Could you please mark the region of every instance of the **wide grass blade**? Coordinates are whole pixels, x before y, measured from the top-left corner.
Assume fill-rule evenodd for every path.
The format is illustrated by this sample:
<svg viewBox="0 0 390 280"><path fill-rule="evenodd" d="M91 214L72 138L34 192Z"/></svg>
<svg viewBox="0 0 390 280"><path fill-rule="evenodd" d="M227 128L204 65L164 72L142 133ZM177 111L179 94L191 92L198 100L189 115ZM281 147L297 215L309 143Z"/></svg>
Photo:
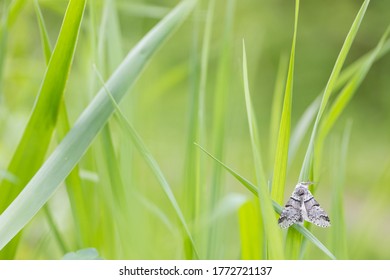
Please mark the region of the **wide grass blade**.
<svg viewBox="0 0 390 280"><path fill-rule="evenodd" d="M285 93L281 118L278 137L275 157L273 173L272 187L271 191L272 199L281 204L284 198L284 193L286 178L290 137L292 105L293 85L293 81L295 58L295 51L297 32L299 12L299 0L296 0L295 7L295 17L293 38L290 56L290 60L288 70Z"/></svg>
<svg viewBox="0 0 390 280"><path fill-rule="evenodd" d="M78 119L73 127L30 181L19 195L3 213L0 217L0 248L2 248L14 237L48 200L61 183L66 177L84 154L95 137L105 124L114 111L115 108L103 87ZM192 11L195 1L189 0L182 2L140 41L127 56L110 78L107 83L107 88L113 95L117 103L122 99L126 92L133 84L151 57L167 38L186 17Z"/></svg>
<svg viewBox="0 0 390 280"><path fill-rule="evenodd" d="M260 147L260 143L256 120L251 101L249 89L249 85L247 69L247 61L244 41L243 44L243 75L244 87L246 106L251 142L253 158L256 172L256 179L258 187L259 201L264 228L266 241L268 252L268 257L271 259L284 259L283 249L282 247L283 243L280 229L277 225L273 208L272 207L272 202L267 183L261 157Z"/></svg>
<svg viewBox="0 0 390 280"><path fill-rule="evenodd" d="M240 175L232 169L223 163L212 155L202 147L195 143L199 148L211 158L219 164L236 179L251 192L255 195L259 196L258 188L249 181ZM301 233L306 239L310 241L318 248L323 252L331 259L336 259L336 257L330 252L328 248L321 243L314 235L303 226L295 223L292 227ZM273 207L275 211L279 214L282 212L282 208L279 204L272 200Z"/></svg>
<svg viewBox="0 0 390 280"><path fill-rule="evenodd" d="M309 143L299 177L299 181L313 181L312 175L313 173L313 159L314 147L317 136L317 131L320 124L321 118L331 95L334 90L334 87L338 79L341 70L343 66L348 53L362 21L370 1L371 0L365 0L360 9L350 29L335 63L332 71L324 91L322 99L320 106L312 132Z"/></svg>

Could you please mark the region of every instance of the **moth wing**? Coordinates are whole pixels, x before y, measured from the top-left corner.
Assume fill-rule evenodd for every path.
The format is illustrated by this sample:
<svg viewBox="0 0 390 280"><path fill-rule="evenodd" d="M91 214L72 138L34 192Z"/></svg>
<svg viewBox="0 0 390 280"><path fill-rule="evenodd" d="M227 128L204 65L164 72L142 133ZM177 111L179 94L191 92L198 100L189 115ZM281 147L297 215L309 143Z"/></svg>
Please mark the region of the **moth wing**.
<svg viewBox="0 0 390 280"><path fill-rule="evenodd" d="M304 201L304 205L307 213L307 217L305 217L306 220L318 226L323 227L329 227L330 225L330 220L326 212L321 208L319 204L310 193L310 197L306 200Z"/></svg>
<svg viewBox="0 0 390 280"><path fill-rule="evenodd" d="M281 228L287 228L297 222L301 222L303 221L301 207L301 203L300 201L293 198L290 198L287 202L278 220L278 223Z"/></svg>

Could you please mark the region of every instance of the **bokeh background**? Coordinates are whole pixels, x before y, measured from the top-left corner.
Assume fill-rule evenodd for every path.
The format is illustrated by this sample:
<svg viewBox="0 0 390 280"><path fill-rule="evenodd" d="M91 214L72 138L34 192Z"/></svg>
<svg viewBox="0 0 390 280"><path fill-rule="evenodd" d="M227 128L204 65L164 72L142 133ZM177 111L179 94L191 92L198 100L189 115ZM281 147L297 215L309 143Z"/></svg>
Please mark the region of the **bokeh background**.
<svg viewBox="0 0 390 280"><path fill-rule="evenodd" d="M242 81L242 40L245 39L251 92L258 123L267 172L271 175L272 165L268 157L270 116L276 78L280 61L288 57L292 41L295 1L277 0L241 0L235 2L233 25L229 34L227 73L223 82L226 90L223 100L215 100L215 93L224 41L224 32L227 1L216 0L209 53L204 113L205 137L200 144L210 151L214 151L212 136L216 129L213 119L217 102L225 104L223 161L249 180L254 180L255 173L252 160ZM348 121L353 122L343 178L345 222L349 259L390 259L390 227L388 215L390 210L390 55L386 54L376 62L331 133L325 153L331 153L333 140L340 138ZM208 1L200 1L196 16L191 16L157 53L121 105L161 167L181 205L185 209L186 155L190 144L189 127L191 107L191 93L194 89L193 61L199 61ZM0 97L0 168L5 170L21 135L32 108L46 67L41 45L38 25L32 2L26 0L8 33L7 47L1 80ZM293 128L304 111L321 92L325 86L345 37L362 3L356 0L332 1L301 1L298 30L294 81L292 126ZM137 214L133 221L129 221L129 255L116 255L105 248L108 236L101 235L98 243L92 245L106 258L120 257L145 259L182 258L181 250L182 244L177 238L177 221L167 200L145 164L139 158L131 168L137 184L137 192L144 203L134 204ZM94 92L90 77L94 60L90 52L91 37L88 18L95 14L97 26L101 23L105 0L94 0L98 5L95 11L87 8L65 96L70 118L73 123L92 98ZM123 53L117 53L122 58L178 1L169 0L137 1L115 0ZM372 1L346 61L348 65L375 47L390 22L390 1ZM40 212L25 229L17 258L61 258L62 254L43 216ZM237 210L230 205L222 216L218 211L218 248L211 258L234 259L240 257L240 239ZM65 187L61 188L49 203L61 231L70 244L74 243L73 227ZM68 0L39 0L51 40L54 46ZM332 161L325 155L316 197L325 210L330 208L332 197ZM296 184L308 140L305 139L289 169L285 198L289 196ZM223 172L221 202L232 194L250 197L250 193L229 175ZM83 168L85 177L91 187L100 179L98 170L85 163ZM329 242L327 229L313 228L313 232L326 246ZM305 258L327 258L320 251L309 244ZM203 157L205 174L210 173L214 166L212 159ZM0 0L0 17L9 1ZM210 176L206 175L203 182L206 190L211 184ZM210 198L207 191L202 199L206 205ZM150 213L154 206L163 217ZM173 224L173 232L165 227L166 223ZM206 256L204 246L200 250L201 256ZM194 28L194 21L199 21L198 30ZM119 135L117 127L113 123L113 131ZM212 215L205 210L204 215Z"/></svg>

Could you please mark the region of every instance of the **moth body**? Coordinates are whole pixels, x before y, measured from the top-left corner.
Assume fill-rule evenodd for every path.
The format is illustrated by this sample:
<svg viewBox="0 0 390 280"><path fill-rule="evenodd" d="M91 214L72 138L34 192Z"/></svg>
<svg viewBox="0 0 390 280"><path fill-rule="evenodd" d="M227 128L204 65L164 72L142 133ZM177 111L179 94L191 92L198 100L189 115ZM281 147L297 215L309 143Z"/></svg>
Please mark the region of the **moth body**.
<svg viewBox="0 0 390 280"><path fill-rule="evenodd" d="M282 212L278 221L281 228L286 228L296 223L302 224L304 220L305 220L314 224L321 227L326 227L330 226L330 220L328 216L325 211L321 208L319 204L314 198L314 197L308 189L308 186L312 183L308 182L301 182L297 184L290 198L287 202Z"/></svg>

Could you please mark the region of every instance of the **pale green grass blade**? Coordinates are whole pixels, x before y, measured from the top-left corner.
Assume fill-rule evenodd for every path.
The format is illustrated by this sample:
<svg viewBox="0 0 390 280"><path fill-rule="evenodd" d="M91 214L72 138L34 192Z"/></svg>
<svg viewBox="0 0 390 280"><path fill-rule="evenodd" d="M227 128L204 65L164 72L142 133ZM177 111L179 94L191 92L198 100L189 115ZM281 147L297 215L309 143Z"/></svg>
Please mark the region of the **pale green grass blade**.
<svg viewBox="0 0 390 280"><path fill-rule="evenodd" d="M195 143L199 148L211 158L219 164L229 173L251 192L258 197L259 195L257 187L226 165L216 158L203 148ZM304 227L295 223L292 227L301 233L306 239L310 241L319 249L323 252L331 259L336 259L336 257L330 252L328 248L321 243L313 234ZM282 212L282 208L279 204L274 201L272 201L273 206L275 211L279 214Z"/></svg>
<svg viewBox="0 0 390 280"><path fill-rule="evenodd" d="M234 16L236 0L227 0L224 16L224 25L223 32L220 37L221 43L219 51L220 52L218 64L216 68L217 69L215 85L213 96L214 101L212 125L212 140L214 153L220 158L224 158L225 140L225 127L227 126L228 110L227 112L230 89L232 52L234 39L232 30L234 29ZM222 237L221 236L222 232L220 229L223 227L218 221L212 225L210 229L207 248L208 248L208 253L207 257L210 259L217 259L221 258L220 250ZM218 165L214 165L212 172L212 181L210 205L210 209L212 210L221 198L224 188L222 173L221 169Z"/></svg>
<svg viewBox="0 0 390 280"><path fill-rule="evenodd" d="M47 31L43 16L40 7L38 3L38 0L35 0L34 3L35 10L37 17L40 31L41 39L43 47L43 52L45 57L46 63L47 64L49 63L51 55L52 55L52 49Z"/></svg>
<svg viewBox="0 0 390 280"><path fill-rule="evenodd" d="M281 231L276 222L274 210L273 210L271 197L269 192L261 157L260 144L259 135L251 101L249 89L249 85L247 69L247 61L244 41L243 44L243 73L244 89L246 106L252 149L253 158L256 172L256 179L258 187L260 210L261 208L261 214L264 227L266 244L267 244L268 254L267 254L270 259L284 259L283 246Z"/></svg>
<svg viewBox="0 0 390 280"><path fill-rule="evenodd" d="M302 239L302 235L296 228L292 227L290 227L287 232L285 248L286 252L286 259L292 260L296 260L299 259L300 254L301 250Z"/></svg>
<svg viewBox="0 0 390 280"><path fill-rule="evenodd" d="M78 119L73 127L31 180L20 194L4 212L0 217L0 248L4 247L25 225L47 201L84 154L95 137L107 121L115 109L103 87ZM195 1L190 0L182 2L140 41L129 54L107 82L107 87L114 97L118 103L135 81L150 58L166 39L187 16L192 11Z"/></svg>
<svg viewBox="0 0 390 280"><path fill-rule="evenodd" d="M8 32L6 23L7 13L4 13L0 19L0 104L2 104L3 86L3 75L5 60L6 55L7 37L7 32Z"/></svg>
<svg viewBox="0 0 390 280"><path fill-rule="evenodd" d="M28 1L24 0L12 0L10 4L8 10L7 26L10 27L15 23L17 17L19 16L20 12L26 3Z"/></svg>
<svg viewBox="0 0 390 280"><path fill-rule="evenodd" d="M291 123L292 104L293 88L293 82L295 58L295 50L297 33L299 12L299 0L296 0L295 11L294 31L287 77L284 99L282 112L277 142L273 172L272 187L271 191L272 199L280 204L283 203L284 197L284 193L286 178L290 137Z"/></svg>
<svg viewBox="0 0 390 280"><path fill-rule="evenodd" d="M201 10L200 3L198 3L196 11L194 14L193 41L191 63L191 77L192 81L191 94L190 126L187 147L187 156L185 174L185 183L184 199L186 207L184 210L189 221L192 221L194 230L198 232L199 220L203 203L201 198L206 192L204 185L205 174L199 151L193 144L194 141L202 143L205 141L204 123L205 109L205 98L208 73L209 51L213 22L215 4L215 0L211 0L208 4L207 12L203 34L201 50L199 55L198 41L200 36L199 32L201 19ZM191 251L192 245L186 243L186 259L191 259L194 253Z"/></svg>
<svg viewBox="0 0 390 280"><path fill-rule="evenodd" d="M261 215L259 215L260 212L258 200L249 200L244 204L240 208L238 213L239 219L240 238L241 246L241 259L246 260L258 260L263 258L263 253L262 255L264 240L262 239L263 235L263 225Z"/></svg>
<svg viewBox="0 0 390 280"><path fill-rule="evenodd" d="M186 238L188 238L192 245L192 249L194 253L196 258L199 259L195 244L188 226L180 207L169 184L164 175L157 162L149 151L141 138L130 122L126 118L117 104L114 98L107 88L107 93L110 97L116 109L116 111L119 117L119 120L123 126L123 127L129 135L135 146L149 166L158 181L163 189L164 192L169 200L177 215L186 234Z"/></svg>
<svg viewBox="0 0 390 280"><path fill-rule="evenodd" d="M96 162L96 167L101 180L99 187L102 191L98 193L97 199L107 205L107 211L109 214L104 217L106 226L103 228L115 228L115 231L108 231L103 239L99 240L99 244L104 248L107 256L121 256L122 247L121 244L126 244L126 235L128 235L124 226L128 217L129 209L126 196L126 191L123 183L120 165L114 144L114 137L111 131L111 126L109 123L105 125L98 138L97 145L94 146L93 155ZM112 73L123 58L123 54L121 42L121 37L117 11L114 0L105 0L102 12L102 17L98 40L98 47L95 59L97 62L100 70L106 78L107 73ZM97 80L95 75L95 88L99 88L103 83Z"/></svg>
<svg viewBox="0 0 390 280"><path fill-rule="evenodd" d="M2 96L2 81L5 59L7 52L8 31L13 25L22 8L24 7L26 0L15 0L13 1L4 1L1 3L4 13L0 19L0 103Z"/></svg>
<svg viewBox="0 0 390 280"><path fill-rule="evenodd" d="M289 166L293 161L300 146L304 137L309 129L318 111L320 104L321 99L319 98L322 96L318 96L306 109L297 123L290 138L290 144L288 160Z"/></svg>
<svg viewBox="0 0 390 280"><path fill-rule="evenodd" d="M319 126L322 115L326 107L335 85L338 79L341 69L343 66L348 53L362 21L368 6L370 0L365 0L360 9L350 29L335 63L329 79L325 88L320 106L312 132L309 143L301 170L300 174L299 181L313 181L312 174L312 169L314 146L316 139L317 135L317 131Z"/></svg>
<svg viewBox="0 0 390 280"><path fill-rule="evenodd" d="M283 94L285 86L285 77L288 65L287 56L282 56L279 63L277 77L276 77L271 113L269 140L269 162L270 166L274 166L275 154L276 146L277 142L281 116L283 100Z"/></svg>
<svg viewBox="0 0 390 280"><path fill-rule="evenodd" d="M333 141L331 163L332 167L332 180L333 190L331 214L332 216L331 241L332 251L334 252L338 259L348 259L346 224L344 210L344 189L348 147L351 133L352 122L348 122L344 131L342 138L341 144L340 146L340 141Z"/></svg>

